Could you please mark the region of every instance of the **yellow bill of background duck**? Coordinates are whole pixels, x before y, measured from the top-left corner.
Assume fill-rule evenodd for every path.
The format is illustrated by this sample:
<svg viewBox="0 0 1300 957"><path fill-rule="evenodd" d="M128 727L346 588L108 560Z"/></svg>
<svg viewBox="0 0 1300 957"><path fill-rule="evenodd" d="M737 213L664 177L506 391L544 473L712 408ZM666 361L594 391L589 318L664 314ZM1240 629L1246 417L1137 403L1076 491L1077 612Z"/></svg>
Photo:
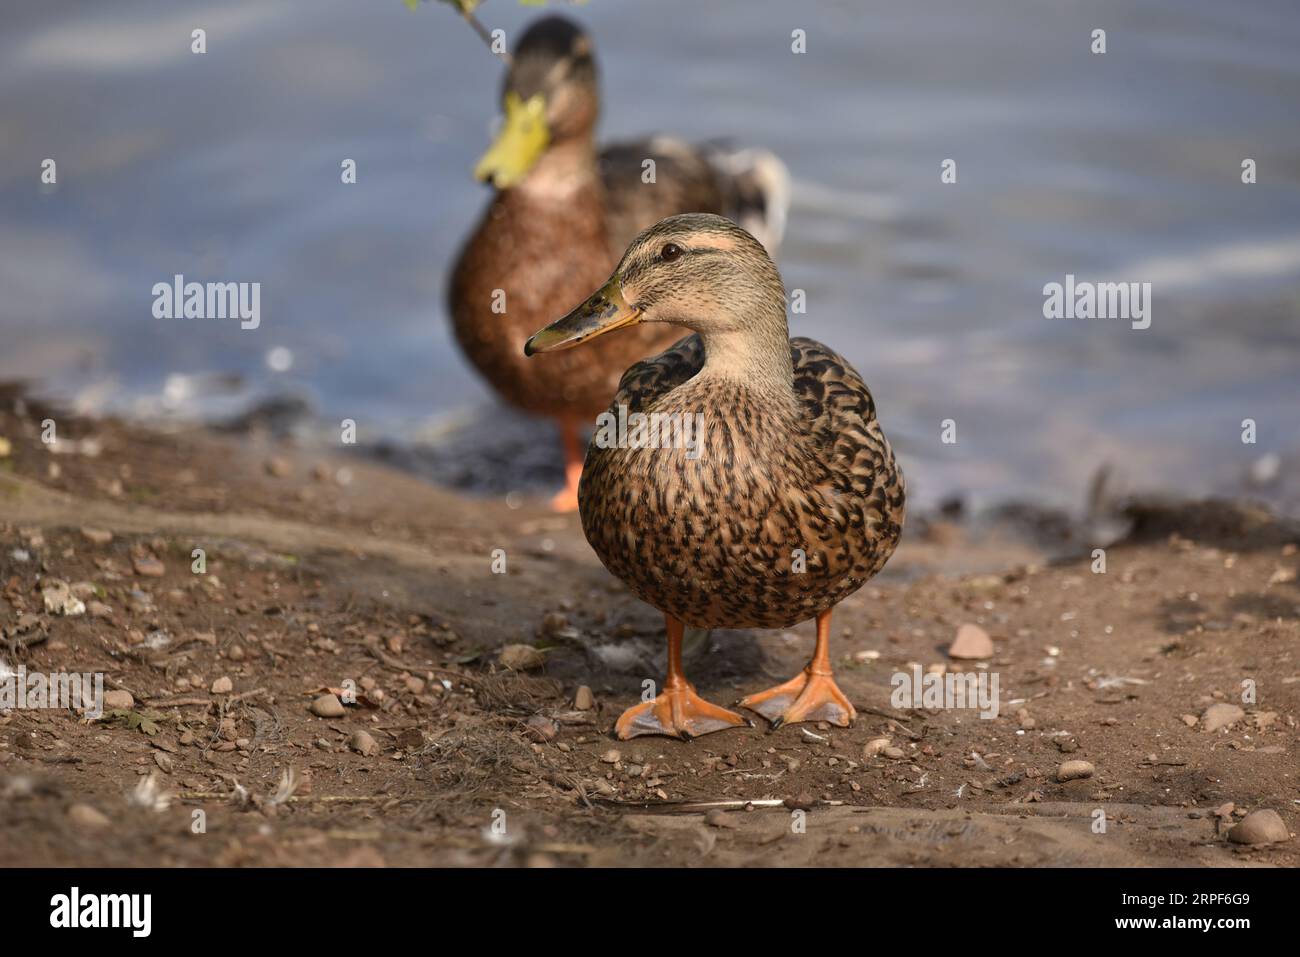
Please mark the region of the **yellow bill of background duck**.
<svg viewBox="0 0 1300 957"><path fill-rule="evenodd" d="M475 167L475 179L490 183L499 189L509 188L522 180L539 160L550 142L550 131L546 121L546 105L544 96L539 92L525 101L516 92L506 92L504 122L494 141Z"/></svg>
<svg viewBox="0 0 1300 957"><path fill-rule="evenodd" d="M527 356L570 348L597 336L640 321L641 311L627 303L623 295L620 278L617 272L595 293L567 315L537 332L525 343L524 352Z"/></svg>

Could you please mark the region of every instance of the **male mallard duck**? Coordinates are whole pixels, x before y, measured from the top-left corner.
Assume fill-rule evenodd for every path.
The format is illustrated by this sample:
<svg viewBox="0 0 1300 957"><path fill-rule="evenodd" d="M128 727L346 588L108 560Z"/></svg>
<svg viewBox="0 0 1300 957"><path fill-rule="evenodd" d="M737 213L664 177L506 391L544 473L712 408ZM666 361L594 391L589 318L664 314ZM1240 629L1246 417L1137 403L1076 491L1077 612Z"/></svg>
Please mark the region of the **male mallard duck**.
<svg viewBox="0 0 1300 957"><path fill-rule="evenodd" d="M617 386L619 370L671 344L673 332L651 325L605 341L591 351L525 364L520 350L529 333L581 300L616 264L619 254L637 232L671 213L692 211L727 212L776 244L784 225L787 177L779 159L761 151L727 154L662 138L613 146L598 153L593 138L600 103L591 39L571 21L552 15L533 24L521 38L503 88L505 119L499 135L477 166L476 177L495 186L496 194L454 267L450 287L450 308L455 334L467 358L504 398L525 410L558 418L565 447L567 486L552 504L567 511L577 507L576 490L582 462L577 432L606 407Z"/></svg>
<svg viewBox="0 0 1300 957"><path fill-rule="evenodd" d="M526 354L565 349L625 325L671 322L696 333L626 371L609 412L614 421L655 413L682 437L685 423L699 422L699 435L674 447L662 447L664 434L641 418L639 442L599 427L587 454L578 496L585 536L608 570L666 616L669 668L662 695L624 712L615 726L619 738L652 733L692 736L749 722L738 714L701 700L683 675L680 652L684 628L782 628L816 617L816 650L806 669L792 680L738 702L770 719L773 725L819 719L847 727L856 711L833 681L828 645L832 608L882 569L898 543L904 515L904 480L877 420L870 392L858 373L837 353L808 338L789 339L782 280L764 248L749 233L719 215L673 215L637 236L607 282L577 309L531 337Z"/></svg>

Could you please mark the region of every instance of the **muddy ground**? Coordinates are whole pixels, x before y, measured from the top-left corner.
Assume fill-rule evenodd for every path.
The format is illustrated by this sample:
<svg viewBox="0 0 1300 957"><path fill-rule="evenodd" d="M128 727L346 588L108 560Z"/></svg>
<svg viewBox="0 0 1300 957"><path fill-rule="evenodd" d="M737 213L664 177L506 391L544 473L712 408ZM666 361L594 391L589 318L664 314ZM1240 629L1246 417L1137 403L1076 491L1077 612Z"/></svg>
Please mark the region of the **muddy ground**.
<svg viewBox="0 0 1300 957"><path fill-rule="evenodd" d="M611 723L662 670L662 620L609 576L586 546L576 516L549 515L542 496L506 503L445 491L344 448L326 452L199 430L167 434L60 417L54 448L40 441L42 410L6 395L0 410L0 656L10 672L104 672L116 708L95 722L63 709L0 712L0 865L1300 865L1296 840L1243 846L1225 835L1250 810L1272 808L1293 832L1300 817L1295 718L1300 711L1300 532L1251 506L1135 507L1128 536L1107 549L1104 574L1081 542L1002 523L914 515L887 571L841 606L833 627L837 680L861 711L855 727L736 728L687 743L666 739L613 740ZM704 696L723 704L794 675L812 648L810 625L787 632L718 632L688 663L688 674ZM1001 687L998 718L958 709L896 710L890 677L914 666L996 672ZM946 655L958 627L969 622L993 636L992 658L961 663ZM356 688L356 701L331 718L310 710L317 697ZM1092 776L1058 781L1064 761L1088 762ZM206 571L193 571L193 549L205 550Z"/></svg>

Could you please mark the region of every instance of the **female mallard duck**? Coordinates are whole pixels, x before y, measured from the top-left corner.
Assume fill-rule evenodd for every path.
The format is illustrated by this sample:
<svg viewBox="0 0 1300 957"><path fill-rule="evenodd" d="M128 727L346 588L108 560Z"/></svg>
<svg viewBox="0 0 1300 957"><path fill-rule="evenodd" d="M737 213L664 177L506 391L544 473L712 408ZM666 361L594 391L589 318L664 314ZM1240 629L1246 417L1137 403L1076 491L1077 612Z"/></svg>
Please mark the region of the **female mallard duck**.
<svg viewBox="0 0 1300 957"><path fill-rule="evenodd" d="M450 284L450 309L455 335L469 360L498 392L517 407L559 419L565 448L567 486L552 503L560 510L577 508L577 483L582 464L577 432L606 407L616 388L620 370L672 343L673 331L650 325L603 341L594 350L525 364L521 348L529 333L584 298L610 271L635 233L669 214L690 211L727 212L775 245L783 228L786 204L786 170L773 155L757 151L730 155L662 138L610 147L598 153L593 139L599 104L596 70L589 37L569 20L552 15L533 24L521 38L504 85L505 124L478 166L475 176L495 186L496 194L455 265Z"/></svg>
<svg viewBox="0 0 1300 957"><path fill-rule="evenodd" d="M587 454L579 492L583 532L604 565L640 598L665 613L668 638L668 672L662 695L624 712L615 726L619 738L651 733L693 736L748 722L742 716L700 699L681 671L683 627L781 628L816 617L817 647L805 670L789 682L738 702L780 724L821 719L847 727L856 712L832 679L828 645L832 608L878 572L897 546L904 516L904 480L877 420L871 395L858 373L838 354L809 338L788 339L783 282L765 250L751 235L719 215L673 215L637 236L605 285L575 310L530 338L526 354L565 349L621 326L667 322L696 332L668 350L627 370L609 412L614 421L636 424L640 441L599 427ZM666 424L687 442L662 442Z"/></svg>

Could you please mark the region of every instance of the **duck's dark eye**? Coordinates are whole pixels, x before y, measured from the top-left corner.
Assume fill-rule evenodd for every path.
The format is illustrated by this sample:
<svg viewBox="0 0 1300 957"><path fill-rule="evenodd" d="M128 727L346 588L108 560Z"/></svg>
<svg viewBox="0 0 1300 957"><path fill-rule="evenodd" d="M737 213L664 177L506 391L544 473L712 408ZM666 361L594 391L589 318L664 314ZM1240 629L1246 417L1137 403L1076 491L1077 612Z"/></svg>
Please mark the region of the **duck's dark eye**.
<svg viewBox="0 0 1300 957"><path fill-rule="evenodd" d="M662 249L660 253L660 259L666 262L670 262L679 258L682 253L682 249L674 243L668 243Z"/></svg>

